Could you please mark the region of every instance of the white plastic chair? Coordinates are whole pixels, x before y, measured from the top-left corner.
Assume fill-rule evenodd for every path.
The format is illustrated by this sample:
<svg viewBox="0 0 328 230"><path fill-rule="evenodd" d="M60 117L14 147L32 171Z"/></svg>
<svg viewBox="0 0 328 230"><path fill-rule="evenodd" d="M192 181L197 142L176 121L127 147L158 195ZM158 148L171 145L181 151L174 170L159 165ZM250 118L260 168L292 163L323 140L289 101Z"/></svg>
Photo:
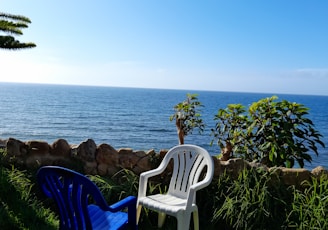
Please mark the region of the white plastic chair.
<svg viewBox="0 0 328 230"><path fill-rule="evenodd" d="M210 185L214 172L214 165L213 160L209 153L204 149L198 146L192 145L179 145L169 150L162 161L158 168L142 173L140 177L137 204L137 223L139 221L142 206L158 212L158 227L160 228L164 223L166 214L177 217L177 226L178 230L189 229L191 214L193 212L194 229L198 230L199 228L198 208L196 204L196 191ZM168 191L166 194L146 195L148 178L161 174L165 170L171 159L174 161L173 171ZM205 169L206 175L204 178L200 178L204 169Z"/></svg>

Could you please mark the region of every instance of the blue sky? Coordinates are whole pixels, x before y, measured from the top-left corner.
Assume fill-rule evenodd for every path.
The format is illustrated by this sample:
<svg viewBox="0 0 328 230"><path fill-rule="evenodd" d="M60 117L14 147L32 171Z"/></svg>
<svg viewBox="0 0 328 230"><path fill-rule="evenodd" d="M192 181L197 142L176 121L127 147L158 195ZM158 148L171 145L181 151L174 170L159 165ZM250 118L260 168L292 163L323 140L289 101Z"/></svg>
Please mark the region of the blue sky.
<svg viewBox="0 0 328 230"><path fill-rule="evenodd" d="M159 88L252 92L328 95L328 0L322 0L223 0L108 0L89 1L85 0L58 0L54 1L34 0L27 1L15 0L0 0L1 12L24 15L33 21L18 40L37 43L37 48L17 51L0 50L0 63L1 69L0 82L27 82L90 85Z"/></svg>

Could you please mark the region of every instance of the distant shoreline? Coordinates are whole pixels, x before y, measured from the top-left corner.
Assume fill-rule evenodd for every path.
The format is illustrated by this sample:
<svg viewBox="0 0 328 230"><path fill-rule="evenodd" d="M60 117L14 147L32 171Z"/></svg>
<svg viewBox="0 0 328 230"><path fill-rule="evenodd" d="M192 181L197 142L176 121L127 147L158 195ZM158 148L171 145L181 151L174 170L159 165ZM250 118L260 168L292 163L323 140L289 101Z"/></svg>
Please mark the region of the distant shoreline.
<svg viewBox="0 0 328 230"><path fill-rule="evenodd" d="M69 84L51 83L47 83L25 82L5 82L1 81L0 84L16 85L20 84L21 85L42 86L52 86L83 87L115 88L122 89L130 89L151 90L159 90L180 91L186 91L186 93L193 92L199 93L204 92L211 92L226 93L247 94L257 94L255 95L262 94L273 95L282 96L286 95L287 96L317 96L328 97L328 95L316 94L295 94L283 92L264 92L258 91L260 92L242 91L224 91L212 90L196 89L174 88L171 89L167 88L150 88L144 87L122 86L111 86L97 85Z"/></svg>

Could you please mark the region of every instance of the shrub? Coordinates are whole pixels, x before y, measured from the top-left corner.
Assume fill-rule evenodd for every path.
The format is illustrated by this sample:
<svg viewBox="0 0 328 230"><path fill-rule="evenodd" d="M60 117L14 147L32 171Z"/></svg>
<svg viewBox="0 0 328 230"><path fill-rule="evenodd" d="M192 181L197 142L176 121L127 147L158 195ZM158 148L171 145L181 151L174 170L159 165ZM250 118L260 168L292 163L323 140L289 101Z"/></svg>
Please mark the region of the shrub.
<svg viewBox="0 0 328 230"><path fill-rule="evenodd" d="M201 117L199 107L203 106L197 97L197 94L187 94L187 98L185 101L181 102L174 106L175 112L174 114L170 116L170 121L171 121L175 120L179 139L179 144L184 144L184 139L186 135L192 134L192 133L195 128L199 128L198 129L201 134L204 130L205 126Z"/></svg>
<svg viewBox="0 0 328 230"><path fill-rule="evenodd" d="M5 168L0 165L0 229L58 229L59 223L57 216L49 208L45 208L40 200L36 198L35 189L35 184L31 177L31 174L26 171L18 170L14 168L10 169Z"/></svg>
<svg viewBox="0 0 328 230"><path fill-rule="evenodd" d="M268 166L282 166L292 168L296 161L300 167L304 167L304 161L312 162L312 158L310 154L311 151L318 155L317 144L325 147L323 142L320 140L321 134L315 129L312 121L306 117L308 110L304 105L293 102L289 102L285 100L276 102L277 97L273 96L270 98L265 98L251 104L247 114L244 106L240 104L231 104L225 109L220 109L214 118L216 124L212 132L213 137L212 142L216 141L221 148L224 155L229 156L233 153L249 161L256 160Z"/></svg>
<svg viewBox="0 0 328 230"><path fill-rule="evenodd" d="M292 208L287 218L288 227L298 229L328 229L328 224L326 216L326 213L328 213L328 183L327 176L323 176L319 179L313 178L311 182L306 182L307 187L304 191L297 189L293 186L293 195Z"/></svg>
<svg viewBox="0 0 328 230"><path fill-rule="evenodd" d="M218 182L218 192L215 193L214 209L212 222L219 223L233 229L280 229L284 224L286 214L281 210L286 210L286 200L289 196L286 189L278 183L272 183L272 179L276 174L256 169L247 170L246 169L240 173L237 180L221 176ZM278 181L276 177L274 181Z"/></svg>

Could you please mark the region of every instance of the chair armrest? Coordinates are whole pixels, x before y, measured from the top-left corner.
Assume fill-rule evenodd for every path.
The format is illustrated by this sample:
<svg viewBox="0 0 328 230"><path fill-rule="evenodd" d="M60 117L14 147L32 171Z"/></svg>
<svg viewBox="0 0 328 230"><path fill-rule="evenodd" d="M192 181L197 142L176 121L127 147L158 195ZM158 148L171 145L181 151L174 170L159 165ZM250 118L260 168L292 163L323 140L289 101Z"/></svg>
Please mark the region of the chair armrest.
<svg viewBox="0 0 328 230"><path fill-rule="evenodd" d="M165 169L167 164L163 163L161 163L158 168L147 171L140 174L139 182L138 195L138 199L142 197L146 196L147 187L148 183L148 179L152 177L156 176L162 173Z"/></svg>
<svg viewBox="0 0 328 230"><path fill-rule="evenodd" d="M190 186L190 190L198 191L199 190L207 186L211 183L211 180L205 181L207 180L202 180L204 181L201 181Z"/></svg>
<svg viewBox="0 0 328 230"><path fill-rule="evenodd" d="M136 205L136 197L132 196L129 196L121 200L116 203L109 206L110 211L115 212L122 210L124 208L131 206L135 207Z"/></svg>
<svg viewBox="0 0 328 230"><path fill-rule="evenodd" d="M194 200L196 196L196 192L201 189L206 187L211 183L214 171L215 170L211 170L202 181L200 181L190 186L189 191L187 203L187 206L190 206Z"/></svg>
<svg viewBox="0 0 328 230"><path fill-rule="evenodd" d="M196 197L196 192L201 189L209 185L210 181L203 181L199 182L191 186L190 186L187 198L187 202L186 206L189 207L191 207L193 202L195 201Z"/></svg>
<svg viewBox="0 0 328 230"><path fill-rule="evenodd" d="M160 174L165 171L169 163L172 158L172 154L167 153L158 167L154 169L147 171L144 172L140 174L139 184L138 193L138 199L137 203L139 203L139 199L146 196L148 181L149 178Z"/></svg>
<svg viewBox="0 0 328 230"><path fill-rule="evenodd" d="M201 189L209 185L212 181L212 180L214 173L214 166L212 165L209 170L208 170L204 179L190 186L190 189L196 191ZM212 161L213 163L213 158Z"/></svg>
<svg viewBox="0 0 328 230"><path fill-rule="evenodd" d="M161 174L163 171L164 173L165 167L166 169L167 164L166 162L162 162L157 168L147 171L144 172L140 174L140 177L142 177L146 180L148 180L148 178Z"/></svg>
<svg viewBox="0 0 328 230"><path fill-rule="evenodd" d="M128 221L129 229L137 229L136 214L136 200L137 200L135 196L129 196L125 198L112 205L109 206L110 211L115 212L122 210L122 209L127 207L128 209Z"/></svg>

